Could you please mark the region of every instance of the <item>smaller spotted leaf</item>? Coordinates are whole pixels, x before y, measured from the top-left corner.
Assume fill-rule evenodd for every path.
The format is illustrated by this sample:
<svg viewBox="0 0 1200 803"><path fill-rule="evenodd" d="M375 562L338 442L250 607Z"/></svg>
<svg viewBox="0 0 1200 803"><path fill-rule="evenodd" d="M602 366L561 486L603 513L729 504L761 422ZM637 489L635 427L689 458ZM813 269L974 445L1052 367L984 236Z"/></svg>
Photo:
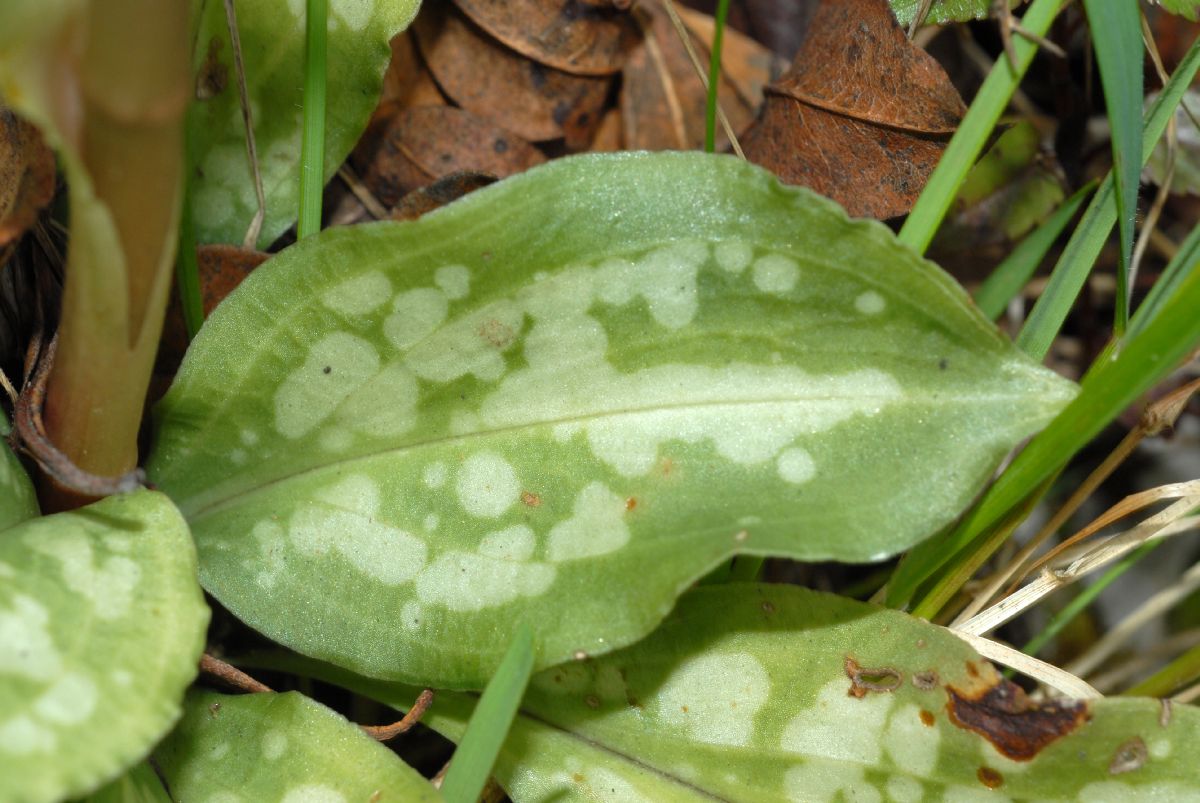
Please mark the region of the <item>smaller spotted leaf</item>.
<svg viewBox="0 0 1200 803"><path fill-rule="evenodd" d="M7 420L0 416L0 532L10 527L37 516L39 512L36 497L32 483L22 464L8 445L7 436L11 428Z"/></svg>
<svg viewBox="0 0 1200 803"><path fill-rule="evenodd" d="M425 779L388 749L337 713L295 691L282 694L267 693L233 696L195 689L187 693L184 718L153 755L175 800L223 803L437 803L442 797Z"/></svg>
<svg viewBox="0 0 1200 803"><path fill-rule="evenodd" d="M223 1L192 2L200 13L193 57L197 95L188 112L187 121L193 171L189 178L190 203L198 242L241 244L258 208L249 159L234 59ZM305 0L238 0L235 7L266 207L258 248L266 248L295 221L299 206L299 171L302 124L305 30ZM419 0L328 0L328 12L324 178L328 180L353 149L380 97L384 73L390 60L390 39L409 25L419 6Z"/></svg>
<svg viewBox="0 0 1200 803"><path fill-rule="evenodd" d="M0 532L0 768L0 801L52 801L93 791L145 756L178 718L183 692L196 674L209 614L196 578L196 555L184 521L165 495L143 491L104 500L77 511L30 520Z"/></svg>
<svg viewBox="0 0 1200 803"><path fill-rule="evenodd" d="M880 801L1178 801L1200 799L1193 747L1200 735L1200 710L1137 697L1034 703L954 634L906 614L799 587L739 584L702 587L686 594L661 628L638 644L599 658L564 664L535 675L493 772L515 803L696 803L721 799L730 803ZM341 684L393 706L406 708L419 690L353 676L327 665L286 659L275 664ZM440 692L422 721L451 738L461 740L475 699L467 694Z"/></svg>
<svg viewBox="0 0 1200 803"><path fill-rule="evenodd" d="M989 16L995 0L933 0L922 24L936 24L941 25L954 22L964 22L983 19ZM902 26L909 26L922 5L924 0L889 0L893 12ZM1019 0L1009 0L1010 5L1014 6L1018 4Z"/></svg>
<svg viewBox="0 0 1200 803"><path fill-rule="evenodd" d="M839 207L737 159L694 153L589 155L550 163L477 192L420 220L330 230L291 247L264 264L208 319L162 404L148 472L188 516L201 558L201 582L242 620L289 647L369 675L450 688L483 688L521 620L534 631L537 668L630 643L656 627L685 587L738 551L814 560L868 561L903 551L958 516L1012 445L1041 427L1074 395L1074 386L1023 356L973 307L959 286L872 221L850 221Z"/></svg>

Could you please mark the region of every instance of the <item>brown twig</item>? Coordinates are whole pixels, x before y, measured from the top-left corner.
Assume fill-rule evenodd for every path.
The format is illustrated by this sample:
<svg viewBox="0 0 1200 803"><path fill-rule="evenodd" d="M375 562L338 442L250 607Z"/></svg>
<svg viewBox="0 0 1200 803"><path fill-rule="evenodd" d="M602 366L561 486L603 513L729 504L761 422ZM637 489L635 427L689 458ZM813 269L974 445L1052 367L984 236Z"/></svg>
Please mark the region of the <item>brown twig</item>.
<svg viewBox="0 0 1200 803"><path fill-rule="evenodd" d="M272 692L272 689L233 666L205 652L201 657L199 668L201 672L217 679L233 689L248 693L255 693Z"/></svg>
<svg viewBox="0 0 1200 803"><path fill-rule="evenodd" d="M378 741L384 742L406 732L416 725L432 703L434 698L433 691L425 688L419 695L409 710L401 720L388 725L373 726L369 725L360 725L363 731Z"/></svg>
<svg viewBox="0 0 1200 803"><path fill-rule="evenodd" d="M99 497L135 491L141 487L145 478L140 468L115 477L99 476L81 469L65 454L54 445L47 435L42 418L47 383L57 346L57 333L45 349L40 348L42 336L39 330L31 340L26 359L27 380L17 400L15 410L14 445L32 457L46 475L64 488L84 496Z"/></svg>
<svg viewBox="0 0 1200 803"><path fill-rule="evenodd" d="M433 703L433 689L427 689L416 696L416 700L401 720L389 725L359 725L369 736L379 742L385 742L413 729L413 725L419 722Z"/></svg>

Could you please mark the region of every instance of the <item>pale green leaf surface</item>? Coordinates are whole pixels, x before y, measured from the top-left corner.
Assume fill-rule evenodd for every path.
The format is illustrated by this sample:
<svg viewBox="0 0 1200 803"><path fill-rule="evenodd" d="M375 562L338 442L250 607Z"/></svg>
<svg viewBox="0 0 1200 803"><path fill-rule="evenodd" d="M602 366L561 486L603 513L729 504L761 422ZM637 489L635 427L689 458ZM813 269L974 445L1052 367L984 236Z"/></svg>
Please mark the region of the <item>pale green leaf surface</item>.
<svg viewBox="0 0 1200 803"><path fill-rule="evenodd" d="M258 245L264 249L295 221L298 211L305 39L304 0L237 0L236 10L267 210ZM194 168L188 182L197 241L241 243L257 209L230 41L222 2L211 0L203 5L193 58L198 84L217 91L191 105L187 118ZM420 6L418 0L330 0L328 17L324 176L331 178L359 138L379 98L383 74L390 58L389 39L406 28Z"/></svg>
<svg viewBox="0 0 1200 803"><path fill-rule="evenodd" d="M1183 16L1193 21L1200 19L1200 0L1151 0L1155 4L1160 6L1165 10L1171 13Z"/></svg>
<svg viewBox="0 0 1200 803"><path fill-rule="evenodd" d="M533 627L538 667L627 644L655 627L682 589L736 552L851 561L876 560L908 547L957 516L1012 445L1044 425L1074 393L1074 386L1025 358L976 310L953 280L903 247L878 223L848 220L839 207L735 159L701 154L630 154L562 159L474 194L416 222L330 230L284 251L253 274L205 324L162 407L149 473L185 510L201 553L201 582L242 619L285 645L371 675L447 687L482 688L522 619Z"/></svg>
<svg viewBox="0 0 1200 803"><path fill-rule="evenodd" d="M934 0L924 20L924 24L942 24L982 19L989 16L993 0ZM892 9L901 25L907 27L911 22L922 4L922 0L889 0ZM1009 0L1015 5L1016 0Z"/></svg>
<svg viewBox="0 0 1200 803"><path fill-rule="evenodd" d="M689 591L660 629L638 644L603 657L565 664L536 675L494 772L516 803L666 801L826 801L1191 800L1200 793L1191 746L1200 735L1200 711L1177 704L1163 725L1163 707L1158 700L1129 698L1037 705L1012 696L1015 692L986 661L948 631L905 614L793 586L737 584ZM292 668L338 682L396 707L408 707L414 690L310 664ZM469 695L440 692L422 721L453 739L460 738L473 701ZM991 715L992 729L967 727L974 712ZM859 672L858 695L850 672Z"/></svg>
<svg viewBox="0 0 1200 803"><path fill-rule="evenodd" d="M137 764L117 779L85 798L81 803L173 803L155 772L147 760Z"/></svg>
<svg viewBox="0 0 1200 803"><path fill-rule="evenodd" d="M421 775L404 763L394 753L335 712L296 692L233 696L193 689L186 696L184 718L153 754L166 779L174 800L234 803L434 803L442 797Z"/></svg>
<svg viewBox="0 0 1200 803"><path fill-rule="evenodd" d="M39 512L35 491L23 465L8 445L7 438L3 436L0 440L0 532L10 527L37 516ZM11 427L4 417L0 415L0 431L6 437Z"/></svg>
<svg viewBox="0 0 1200 803"><path fill-rule="evenodd" d="M48 801L89 792L141 759L178 718L183 691L196 674L209 615L196 579L196 558L184 520L165 496L148 491L106 499L78 511L34 519L0 533L0 768L0 801Z"/></svg>

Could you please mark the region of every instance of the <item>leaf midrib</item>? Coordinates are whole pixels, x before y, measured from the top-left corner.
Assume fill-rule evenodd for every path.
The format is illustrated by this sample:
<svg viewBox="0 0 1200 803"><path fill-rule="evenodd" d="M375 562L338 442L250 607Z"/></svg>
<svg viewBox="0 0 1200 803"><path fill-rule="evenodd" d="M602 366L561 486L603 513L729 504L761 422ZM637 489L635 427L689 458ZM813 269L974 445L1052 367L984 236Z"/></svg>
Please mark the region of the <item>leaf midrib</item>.
<svg viewBox="0 0 1200 803"><path fill-rule="evenodd" d="M889 407L907 406L919 401L926 407L941 407L951 403L1008 402L1015 398L1027 398L1028 394L1002 394L948 395L939 398L923 397L918 399L866 394L850 396L832 395L806 397L762 398L738 401L709 401L613 410L555 419L521 423L468 433L444 435L392 446L299 469L193 508L185 498L175 501L191 526L204 518L291 480L322 471L391 455L401 455L410 451L478 438L487 438L536 427L552 427L575 424L583 425L594 420L653 414L670 411L700 410L707 408L727 407L768 406L826 401L875 399ZM851 419L863 414L855 411ZM204 497L202 492L190 498ZM831 429L845 422L837 422Z"/></svg>

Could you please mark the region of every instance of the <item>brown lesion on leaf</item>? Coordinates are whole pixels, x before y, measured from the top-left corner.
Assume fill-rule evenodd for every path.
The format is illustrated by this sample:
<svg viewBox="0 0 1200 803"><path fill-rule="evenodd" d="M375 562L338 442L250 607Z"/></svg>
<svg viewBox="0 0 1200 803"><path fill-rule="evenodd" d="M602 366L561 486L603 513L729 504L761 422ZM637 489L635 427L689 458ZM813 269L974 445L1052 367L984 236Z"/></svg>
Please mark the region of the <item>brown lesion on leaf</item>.
<svg viewBox="0 0 1200 803"><path fill-rule="evenodd" d="M1091 718L1090 706L1084 701L1052 701L1040 704L1031 701L1022 689L1014 683L995 676L995 681L987 685L971 684L973 688L964 691L948 685L947 711L952 722L959 727L972 731L986 738L1003 755L1018 762L1030 760L1051 743L1073 732ZM979 677L977 669L973 676Z"/></svg>
<svg viewBox="0 0 1200 803"><path fill-rule="evenodd" d="M982 784L989 789L995 789L999 787L1003 784L1003 776L998 771L986 766L981 766L977 771L977 777Z"/></svg>
<svg viewBox="0 0 1200 803"><path fill-rule="evenodd" d="M897 670L889 667L877 668L864 668L850 656L846 656L844 660L844 670L852 682L847 695L861 699L871 692L892 692L899 688L903 681L903 675Z"/></svg>
<svg viewBox="0 0 1200 803"><path fill-rule="evenodd" d="M919 712L920 721L927 727L933 727L936 721L935 716L932 712L924 709Z"/></svg>
<svg viewBox="0 0 1200 803"><path fill-rule="evenodd" d="M931 669L920 672L914 673L912 677L912 682L913 686L922 691L929 691L934 689L940 684L940 678L936 670Z"/></svg>
<svg viewBox="0 0 1200 803"><path fill-rule="evenodd" d="M510 326L494 318L489 318L482 323L478 330L479 337L498 350L502 350L508 347L515 340L516 334Z"/></svg>
<svg viewBox="0 0 1200 803"><path fill-rule="evenodd" d="M539 507L542 503L542 498L537 494L526 490L521 492L520 497L521 502L528 507L535 508Z"/></svg>
<svg viewBox="0 0 1200 803"><path fill-rule="evenodd" d="M625 509L627 512L631 512L636 509L639 503L638 499L633 496L629 496L625 501Z"/></svg>
<svg viewBox="0 0 1200 803"><path fill-rule="evenodd" d="M224 43L220 37L214 36L209 43L205 59L197 73L195 89L195 96L197 100L203 101L211 99L222 92L228 84L228 66L221 61L220 53Z"/></svg>
<svg viewBox="0 0 1200 803"><path fill-rule="evenodd" d="M1109 774L1114 775L1126 773L1140 769L1148 759L1148 749L1143 739L1139 736L1135 736L1120 745L1115 752L1108 767Z"/></svg>

